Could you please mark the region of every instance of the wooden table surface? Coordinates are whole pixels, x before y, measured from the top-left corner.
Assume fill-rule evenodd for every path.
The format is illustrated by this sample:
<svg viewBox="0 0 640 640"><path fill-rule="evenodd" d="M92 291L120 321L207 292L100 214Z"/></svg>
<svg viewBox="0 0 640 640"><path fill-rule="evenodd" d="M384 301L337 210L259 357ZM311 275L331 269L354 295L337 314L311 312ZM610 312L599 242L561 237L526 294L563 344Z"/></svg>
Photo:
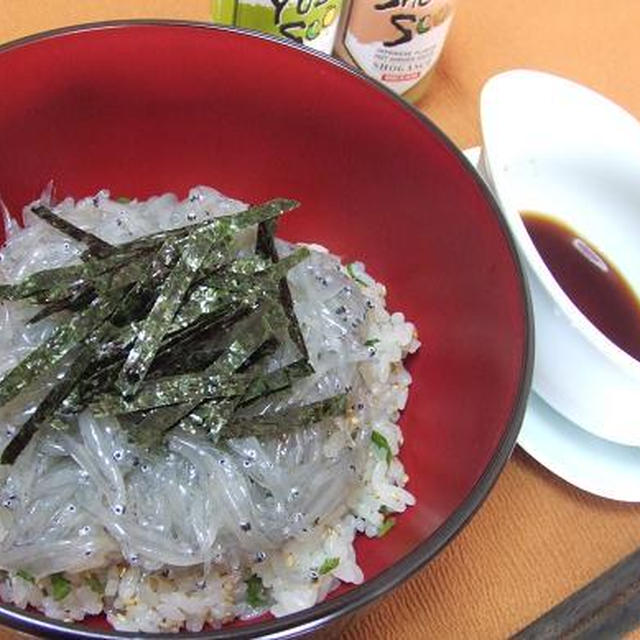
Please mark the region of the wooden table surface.
<svg viewBox="0 0 640 640"><path fill-rule="evenodd" d="M401 638L503 638L509 636L640 545L640 506L620 504L590 496L560 481L518 449L487 500L468 526L432 563L363 617L344 635L347 640ZM481 85L494 73L511 68L524 67L552 71L588 85L616 101L640 118L640 84L636 78L640 65L640 0L536 0L461 0L446 48L426 99L419 105L461 148L479 144L478 101ZM0 42L46 29L75 23L126 17L175 17L205 20L209 19L209 0L84 0L74 3L67 0L0 0ZM0 630L0 640L16 637L14 633Z"/></svg>

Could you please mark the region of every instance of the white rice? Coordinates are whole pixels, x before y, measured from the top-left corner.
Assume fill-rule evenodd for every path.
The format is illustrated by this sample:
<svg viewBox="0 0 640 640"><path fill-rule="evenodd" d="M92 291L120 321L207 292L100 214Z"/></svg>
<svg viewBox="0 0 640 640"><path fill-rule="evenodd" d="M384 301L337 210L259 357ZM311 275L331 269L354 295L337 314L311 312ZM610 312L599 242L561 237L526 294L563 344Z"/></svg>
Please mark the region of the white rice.
<svg viewBox="0 0 640 640"><path fill-rule="evenodd" d="M309 265L296 267L288 277L316 374L312 380L294 387L294 400L312 401L329 384L351 388L348 415L327 421L280 442L236 439L224 451L180 433L171 436L167 459L145 461L133 469L129 450L117 421L82 414L76 434L39 433L12 468L0 467L0 600L24 607L31 605L53 618L70 621L103 612L115 629L131 631L199 631L205 625L217 627L236 618L249 618L268 611L279 617L315 605L342 581L358 584L364 579L353 546L357 533L377 537L392 513L400 513L416 501L404 487L408 480L398 456L403 437L397 420L406 403L411 379L401 360L419 347L414 327L399 313L390 314L385 307L385 287L368 276L360 262L345 268L322 247L307 245L314 250ZM245 206L206 187L197 187L180 203L172 194L124 204L111 199L107 191L78 202L68 199L57 205L55 212L115 244L165 228L171 228L242 210ZM54 231L25 208L26 229L14 231L0 255L0 281L15 282L40 269L76 262L83 246ZM0 376L8 371L55 330L56 320L25 325L34 307L4 302L0 308ZM19 408L13 401L0 409L0 451L4 448L30 408L43 395L42 385L22 395ZM266 591L262 605L247 602L248 576L259 576ZM71 587L63 598L53 587L51 574L62 574ZM257 497L252 485L256 479L269 488L270 497ZM387 440L390 456L370 438L374 431ZM331 315L345 308L350 329ZM250 246L254 237L250 231L242 241ZM356 315L361 307L367 311L362 322ZM189 470L188 479L180 475L182 467ZM291 250L284 242L280 252Z"/></svg>

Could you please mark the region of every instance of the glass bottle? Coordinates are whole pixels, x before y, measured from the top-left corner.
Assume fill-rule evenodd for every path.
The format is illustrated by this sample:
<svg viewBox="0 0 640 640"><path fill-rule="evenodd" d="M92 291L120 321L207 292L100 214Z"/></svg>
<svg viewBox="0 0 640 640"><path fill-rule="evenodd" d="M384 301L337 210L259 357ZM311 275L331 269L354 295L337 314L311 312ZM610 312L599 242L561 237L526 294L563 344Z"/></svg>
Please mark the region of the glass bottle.
<svg viewBox="0 0 640 640"><path fill-rule="evenodd" d="M331 53L336 36L343 0L212 0L212 18L214 23L244 27L287 38L326 53Z"/></svg>
<svg viewBox="0 0 640 640"><path fill-rule="evenodd" d="M349 7L343 11L334 50L335 54L402 96L412 103L420 100L426 91L437 61L442 51L453 17L455 0L351 0Z"/></svg>

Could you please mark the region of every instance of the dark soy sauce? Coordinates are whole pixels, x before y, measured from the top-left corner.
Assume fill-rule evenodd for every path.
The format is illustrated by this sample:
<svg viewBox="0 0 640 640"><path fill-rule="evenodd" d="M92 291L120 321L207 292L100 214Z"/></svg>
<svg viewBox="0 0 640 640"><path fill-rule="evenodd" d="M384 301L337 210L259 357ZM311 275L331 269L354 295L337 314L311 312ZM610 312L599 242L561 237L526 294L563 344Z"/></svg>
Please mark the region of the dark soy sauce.
<svg viewBox="0 0 640 640"><path fill-rule="evenodd" d="M523 211L521 215L526 228L535 246L556 280L565 292L591 322L612 341L634 358L640 360L640 302L628 283L611 262L571 228L555 219L537 212Z"/></svg>

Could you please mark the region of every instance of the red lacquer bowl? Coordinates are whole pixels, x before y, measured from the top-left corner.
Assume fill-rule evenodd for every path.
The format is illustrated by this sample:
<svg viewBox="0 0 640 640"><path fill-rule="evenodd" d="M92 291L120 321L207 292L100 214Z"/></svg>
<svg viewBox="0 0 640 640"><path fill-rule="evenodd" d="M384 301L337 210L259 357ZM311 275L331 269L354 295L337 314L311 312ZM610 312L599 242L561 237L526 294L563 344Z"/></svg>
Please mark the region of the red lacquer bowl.
<svg viewBox="0 0 640 640"><path fill-rule="evenodd" d="M514 247L496 203L466 160L426 118L364 77L334 61L292 45L230 29L183 23L116 23L69 29L12 43L0 49L0 195L14 212L39 195L47 181L54 180L58 195L84 196L107 186L114 193L143 197L170 190L181 196L194 184L211 184L227 194L253 203L280 195L299 199L304 207L284 220L279 234L289 239L319 242L348 260L363 259L373 276L387 284L389 308L401 310L417 325L424 346L408 363L414 382L402 423L406 441L402 454L418 504L398 519L398 525L382 540L359 540L356 547L367 580L360 587L343 588L325 602L299 614L200 634L216 638L264 636L285 638L333 624L393 588L433 557L463 526L485 498L513 449L529 389L532 351L531 319L526 287ZM35 633L84 637L123 636L98 623L67 625L0 605L0 622Z"/></svg>

